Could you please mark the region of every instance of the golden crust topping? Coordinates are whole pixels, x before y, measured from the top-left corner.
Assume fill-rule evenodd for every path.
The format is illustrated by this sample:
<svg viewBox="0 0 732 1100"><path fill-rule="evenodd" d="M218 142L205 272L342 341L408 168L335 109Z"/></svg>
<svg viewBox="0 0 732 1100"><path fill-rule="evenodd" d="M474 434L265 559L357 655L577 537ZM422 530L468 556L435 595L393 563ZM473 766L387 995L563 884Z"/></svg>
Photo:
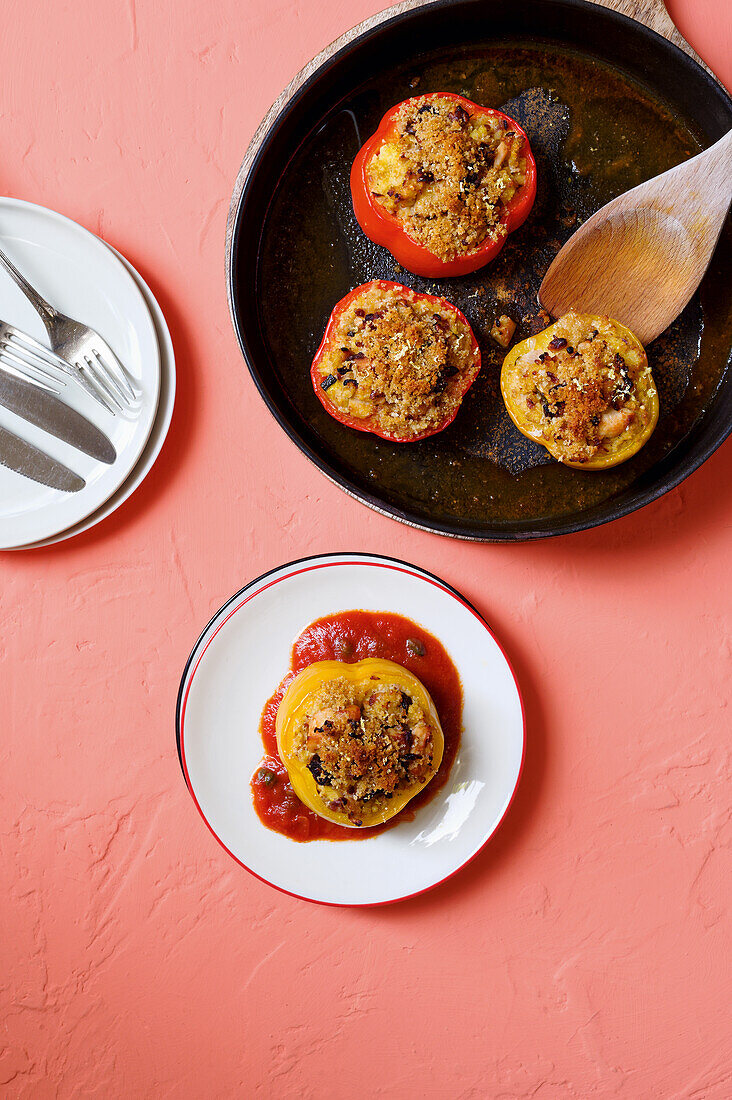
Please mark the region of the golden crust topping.
<svg viewBox="0 0 732 1100"><path fill-rule="evenodd" d="M320 362L321 386L330 402L344 415L358 419L372 418L375 428L406 440L435 428L449 418L459 404L465 389L465 374L475 372L476 359L469 329L466 323L451 310L439 310L432 301L413 297L405 288L384 288L376 284L351 301L339 318L329 347Z"/></svg>
<svg viewBox="0 0 732 1100"><path fill-rule="evenodd" d="M470 113L450 98L421 97L404 102L396 116L393 134L378 148L365 170L373 198L401 222L411 237L445 262L477 250L487 239L497 240L507 233L500 221L504 208L526 179L526 160L523 154L524 138L503 120L487 113Z"/></svg>
<svg viewBox="0 0 732 1100"><path fill-rule="evenodd" d="M623 338L617 325L610 318L590 317L569 312L552 327L552 337L548 342L540 335L527 341L527 350L518 356L507 384L509 394L522 409L528 423L535 425L535 437L551 444L552 453L562 461L582 463L612 449L622 435L645 432L653 414L653 402L647 399L656 397L652 377L643 349Z"/></svg>
<svg viewBox="0 0 732 1100"><path fill-rule="evenodd" d="M374 686L357 684L344 678L337 678L323 684L314 697L293 742L293 753L311 772L321 794L331 808L346 813L354 824L360 824L364 810L370 815L386 807L396 793L426 780L432 768L434 741L429 718L418 704L398 686L380 682Z"/></svg>

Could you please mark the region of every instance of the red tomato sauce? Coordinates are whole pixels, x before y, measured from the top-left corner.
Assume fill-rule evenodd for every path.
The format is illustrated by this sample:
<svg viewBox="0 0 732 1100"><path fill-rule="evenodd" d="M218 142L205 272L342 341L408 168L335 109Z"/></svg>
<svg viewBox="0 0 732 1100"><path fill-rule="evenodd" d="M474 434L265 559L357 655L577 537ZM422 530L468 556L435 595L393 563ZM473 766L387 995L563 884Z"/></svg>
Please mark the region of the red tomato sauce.
<svg viewBox="0 0 732 1100"><path fill-rule="evenodd" d="M417 809L432 799L448 778L459 744L462 725L462 689L457 669L442 644L432 635L412 621L397 614L351 610L319 619L306 628L293 645L290 670L264 707L260 727L265 754L251 781L255 810L265 826L300 842L323 839L336 840L366 840L403 820L412 820ZM385 824L364 829L346 828L320 817L304 805L293 792L286 769L277 752L275 724L278 708L287 688L296 675L308 666L318 661L337 660L353 663L366 658L388 659L403 666L423 683L435 703L445 738L443 758L436 776L401 812Z"/></svg>

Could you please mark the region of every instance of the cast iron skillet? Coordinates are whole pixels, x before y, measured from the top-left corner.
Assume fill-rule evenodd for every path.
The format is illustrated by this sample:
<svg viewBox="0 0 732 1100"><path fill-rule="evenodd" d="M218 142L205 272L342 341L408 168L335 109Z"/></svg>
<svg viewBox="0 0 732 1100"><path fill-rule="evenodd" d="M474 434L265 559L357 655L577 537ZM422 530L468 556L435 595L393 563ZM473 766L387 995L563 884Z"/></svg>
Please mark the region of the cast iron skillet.
<svg viewBox="0 0 732 1100"><path fill-rule="evenodd" d="M632 461L603 474L569 470L549 460L545 451L519 434L508 421L496 386L502 354L486 335L495 316L506 311L519 322L518 338L542 328L535 294L548 263L577 223L610 198L712 143L732 126L732 99L700 63L658 34L614 11L576 0L438 0L424 5L402 4L353 29L307 66L275 104L253 140L237 180L227 229L227 288L235 330L252 377L272 413L296 445L333 481L374 509L411 525L457 537L490 541L537 538L590 528L631 512L673 488L703 462L732 431L732 387L728 380L732 342L732 234L727 226L699 294L676 323L648 349L661 395L662 415L653 440ZM438 89L457 91L489 106L504 106L528 131L539 166L539 195L530 219L508 242L497 261L474 275L440 282L419 279L397 268L388 253L366 240L355 225L349 201L348 172L356 150L391 104L411 95ZM309 366L332 305L353 286L372 278L389 278L447 297L467 314L481 342L485 366L452 427L418 444L392 444L342 426L326 414L310 389ZM638 5L637 0L602 0L606 3Z"/></svg>

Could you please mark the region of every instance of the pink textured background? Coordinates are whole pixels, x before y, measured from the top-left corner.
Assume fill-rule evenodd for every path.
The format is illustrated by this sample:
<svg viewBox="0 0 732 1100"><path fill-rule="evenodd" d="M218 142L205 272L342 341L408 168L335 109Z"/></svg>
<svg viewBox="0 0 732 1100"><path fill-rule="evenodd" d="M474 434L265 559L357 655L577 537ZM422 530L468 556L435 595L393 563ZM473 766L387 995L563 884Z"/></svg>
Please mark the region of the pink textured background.
<svg viewBox="0 0 732 1100"><path fill-rule="evenodd" d="M380 7L379 0L201 0L5 2L1 47L0 190L55 208L97 231L126 254L149 281L168 316L178 356L180 398L169 441L154 471L129 503L96 530L52 550L1 556L0 651L2 811L0 1096L7 1097L464 1097L626 1097L721 1100L732 1095L732 1059L723 1026L729 999L729 579L732 449L728 444L679 489L640 513L599 531L534 545L479 547L414 532L368 511L325 481L288 442L262 405L241 362L226 311L222 242L229 196L243 151L262 114L296 70L337 34ZM199 629L217 607L249 578L293 556L338 549L376 550L410 559L461 586L499 632L520 675L528 710L529 753L517 800L500 834L464 874L422 899L377 911L330 911L285 897L247 875L214 843L185 791L174 749L173 712L180 671ZM673 0L677 23L713 67L732 84L732 12L728 0Z"/></svg>

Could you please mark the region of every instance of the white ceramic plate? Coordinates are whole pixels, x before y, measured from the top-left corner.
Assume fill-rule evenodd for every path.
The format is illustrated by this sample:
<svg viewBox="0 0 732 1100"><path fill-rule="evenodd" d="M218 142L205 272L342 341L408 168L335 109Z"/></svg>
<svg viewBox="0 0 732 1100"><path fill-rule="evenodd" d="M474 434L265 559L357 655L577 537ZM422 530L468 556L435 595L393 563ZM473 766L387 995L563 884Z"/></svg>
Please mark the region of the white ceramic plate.
<svg viewBox="0 0 732 1100"><path fill-rule="evenodd" d="M183 771L194 801L215 837L240 864L271 885L301 898L335 905L375 905L407 898L435 886L463 867L485 844L505 815L519 780L524 755L525 735L523 710L517 683L504 652L481 616L452 587L411 565L378 556L349 554L314 557L288 564L254 581L225 604L209 624L193 650L182 679L177 710L178 747ZM297 843L264 827L254 811L249 782L264 752L258 727L263 704L287 671L292 643L305 626L323 615L353 608L396 612L416 621L443 643L460 672L464 694L463 735L450 777L434 799L417 811L415 818L365 841Z"/></svg>
<svg viewBox="0 0 732 1100"><path fill-rule="evenodd" d="M175 402L176 384L175 356L172 341L162 310L148 286L133 266L120 253L112 249L136 280L154 321L160 352L160 393L157 414L149 437L142 454L133 471L121 487L93 514L74 526L55 536L17 549L32 549L47 546L70 538L94 526L113 512L137 489L151 469L161 450L170 426Z"/></svg>
<svg viewBox="0 0 732 1100"><path fill-rule="evenodd" d="M124 483L139 460L155 420L160 390L160 353L154 323L139 286L119 258L100 239L71 220L45 208L14 199L0 198L0 245L41 294L63 312L94 327L105 338L144 392L141 411L134 420L108 413L78 385L71 382L63 389L63 399L96 423L114 443L118 459L110 466L99 463L0 407L0 424L31 442L84 477L87 484L79 493L65 493L46 487L0 466L0 549L21 547L55 536L96 512ZM41 319L9 277L0 271L0 317L47 344L47 339Z"/></svg>

